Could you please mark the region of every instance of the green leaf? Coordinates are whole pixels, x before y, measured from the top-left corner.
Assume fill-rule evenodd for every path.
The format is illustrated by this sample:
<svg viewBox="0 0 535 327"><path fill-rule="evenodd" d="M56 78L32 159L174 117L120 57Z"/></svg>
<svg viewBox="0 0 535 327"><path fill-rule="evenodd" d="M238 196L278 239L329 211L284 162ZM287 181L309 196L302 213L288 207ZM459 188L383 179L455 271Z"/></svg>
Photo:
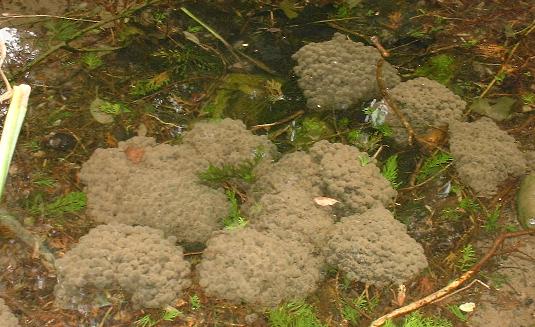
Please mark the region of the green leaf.
<svg viewBox="0 0 535 327"><path fill-rule="evenodd" d="M294 0L283 0L279 3L279 7L289 19L293 19L297 17L298 15L296 3Z"/></svg>
<svg viewBox="0 0 535 327"><path fill-rule="evenodd" d="M382 174L390 183L394 189L396 189L400 186L401 182L397 182L398 174L398 160L397 162L398 156L396 155L391 155L385 162L382 169Z"/></svg>

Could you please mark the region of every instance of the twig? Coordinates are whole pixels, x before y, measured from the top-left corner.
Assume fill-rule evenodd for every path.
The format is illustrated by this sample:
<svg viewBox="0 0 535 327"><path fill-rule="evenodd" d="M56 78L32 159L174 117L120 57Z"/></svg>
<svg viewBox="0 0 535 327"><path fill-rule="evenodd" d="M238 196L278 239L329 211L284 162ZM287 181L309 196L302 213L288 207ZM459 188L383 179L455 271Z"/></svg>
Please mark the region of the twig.
<svg viewBox="0 0 535 327"><path fill-rule="evenodd" d="M263 124L255 125L251 127L251 131L254 131L260 129L264 129L269 130L271 127L283 124L287 122L291 121L304 114L304 110L299 110L299 111L287 117L286 117L279 121L272 123Z"/></svg>
<svg viewBox="0 0 535 327"><path fill-rule="evenodd" d="M514 54L522 41L522 39L515 44L509 53L506 59L502 64L500 68L492 80L487 86L480 96L478 97L481 98L485 97L490 90L495 84L497 82L500 75L505 72L506 68L508 64L511 60ZM525 31L524 35L522 36L524 37L528 36L534 29L535 31L535 20L534 20L531 25L527 28L521 31L520 33Z"/></svg>
<svg viewBox="0 0 535 327"><path fill-rule="evenodd" d="M343 310L340 302L339 283L339 276L340 272L338 271L337 271L335 279L335 292L336 296L335 303L342 319L342 321L340 324L340 326L348 326L349 323L347 319L346 320L343 314Z"/></svg>
<svg viewBox="0 0 535 327"><path fill-rule="evenodd" d="M102 327L104 326L107 319L113 309L113 306L110 306L110 307L106 312L104 316L98 326L98 327Z"/></svg>
<svg viewBox="0 0 535 327"><path fill-rule="evenodd" d="M39 14L26 15L18 14L2 13L0 18L5 17L6 19L19 18L52 18L66 20L76 21L91 22L96 23L100 21L95 20L80 18L75 18L55 15Z"/></svg>
<svg viewBox="0 0 535 327"><path fill-rule="evenodd" d="M482 259L469 270L458 278L453 281L443 288L417 301L395 310L377 319L371 323L370 327L378 327L383 325L386 321L416 310L428 304L441 300L449 294L456 290L460 286L478 273L483 266L485 264L492 258L498 249L498 247L507 239L527 235L535 234L535 230L526 230L523 231L501 234L494 242L492 246Z"/></svg>
<svg viewBox="0 0 535 327"><path fill-rule="evenodd" d="M382 77L382 68L384 63L384 59L380 58L377 63L376 74L376 79L379 90L383 98L390 109L392 109L401 122L403 126L404 126L408 133L408 144L411 145L414 138L415 134L414 130L401 111L397 106L397 104L392 100L387 91L384 81Z"/></svg>
<svg viewBox="0 0 535 327"><path fill-rule="evenodd" d="M467 285L439 299L438 299L432 303L436 303L444 300L459 293L464 291L464 290L468 289L477 283L480 284L488 289L490 289L490 286L489 286L480 280L478 279L476 279L472 281Z"/></svg>
<svg viewBox="0 0 535 327"><path fill-rule="evenodd" d="M377 48L383 57L389 57L390 55L390 53L384 48L380 42L379 38L376 36L371 36L370 39L371 43Z"/></svg>
<svg viewBox="0 0 535 327"><path fill-rule="evenodd" d="M436 177L438 176L450 167L453 163L450 162L449 164L445 166L436 173L428 178L422 182L418 184L403 188L397 190L400 191L405 191L417 188L427 183L432 180ZM416 177L419 174L415 174Z"/></svg>
<svg viewBox="0 0 535 327"><path fill-rule="evenodd" d="M0 226L5 227L20 240L33 250L38 249L39 257L46 268L50 271L55 271L55 260L54 256L44 244L34 236L19 223L17 219L6 212L0 209Z"/></svg>

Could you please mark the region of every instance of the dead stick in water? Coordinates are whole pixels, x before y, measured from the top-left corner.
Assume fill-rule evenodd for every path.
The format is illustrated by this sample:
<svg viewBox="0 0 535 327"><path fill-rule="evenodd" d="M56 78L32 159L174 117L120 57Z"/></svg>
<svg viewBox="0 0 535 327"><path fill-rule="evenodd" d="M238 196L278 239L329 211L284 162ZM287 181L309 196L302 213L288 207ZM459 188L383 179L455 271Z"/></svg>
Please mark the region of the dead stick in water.
<svg viewBox="0 0 535 327"><path fill-rule="evenodd" d="M377 63L376 74L376 81L380 92L384 100L390 109L392 109L403 125L408 133L408 144L411 145L414 138L415 134L414 130L402 112L397 106L397 105L390 96L387 91L384 81L382 77L382 68L384 63L384 59L380 58Z"/></svg>
<svg viewBox="0 0 535 327"><path fill-rule="evenodd" d="M501 234L494 242L492 246L482 259L477 263L468 271L452 282L443 288L419 300L397 309L377 319L371 323L370 327L380 327L388 320L401 316L416 310L428 304L441 300L446 296L456 290L460 286L479 272L483 265L493 257L501 244L507 239L527 235L531 235L535 234L535 230L525 230L523 231Z"/></svg>

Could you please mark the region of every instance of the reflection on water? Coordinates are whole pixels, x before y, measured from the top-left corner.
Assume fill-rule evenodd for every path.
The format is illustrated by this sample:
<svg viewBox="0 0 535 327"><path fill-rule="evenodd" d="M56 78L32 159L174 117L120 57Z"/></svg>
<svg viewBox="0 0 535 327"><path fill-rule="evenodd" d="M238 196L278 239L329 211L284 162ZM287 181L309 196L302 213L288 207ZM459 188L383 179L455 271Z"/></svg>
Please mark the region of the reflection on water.
<svg viewBox="0 0 535 327"><path fill-rule="evenodd" d="M4 68L11 66L21 66L34 59L39 54L38 50L34 48L33 43L37 36L37 34L31 31L8 27L0 28L0 38L5 41L7 50L6 61L4 64Z"/></svg>

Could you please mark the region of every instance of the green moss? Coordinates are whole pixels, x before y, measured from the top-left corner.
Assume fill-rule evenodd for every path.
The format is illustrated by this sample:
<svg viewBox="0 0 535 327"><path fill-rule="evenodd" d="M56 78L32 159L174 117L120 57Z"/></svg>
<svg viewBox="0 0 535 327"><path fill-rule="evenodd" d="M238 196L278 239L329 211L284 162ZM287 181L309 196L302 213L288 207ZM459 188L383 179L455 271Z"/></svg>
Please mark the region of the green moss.
<svg viewBox="0 0 535 327"><path fill-rule="evenodd" d="M427 78L438 81L440 83L446 85L451 81L454 76L455 72L455 60L453 56L446 54L441 54L432 57L422 66L415 70L415 75L418 76L427 77Z"/></svg>
<svg viewBox="0 0 535 327"><path fill-rule="evenodd" d="M319 117L313 116L311 117L307 117L303 119L296 129L294 141L294 145L300 148L308 146L317 141L324 139L328 137L334 133L333 129L329 125Z"/></svg>

